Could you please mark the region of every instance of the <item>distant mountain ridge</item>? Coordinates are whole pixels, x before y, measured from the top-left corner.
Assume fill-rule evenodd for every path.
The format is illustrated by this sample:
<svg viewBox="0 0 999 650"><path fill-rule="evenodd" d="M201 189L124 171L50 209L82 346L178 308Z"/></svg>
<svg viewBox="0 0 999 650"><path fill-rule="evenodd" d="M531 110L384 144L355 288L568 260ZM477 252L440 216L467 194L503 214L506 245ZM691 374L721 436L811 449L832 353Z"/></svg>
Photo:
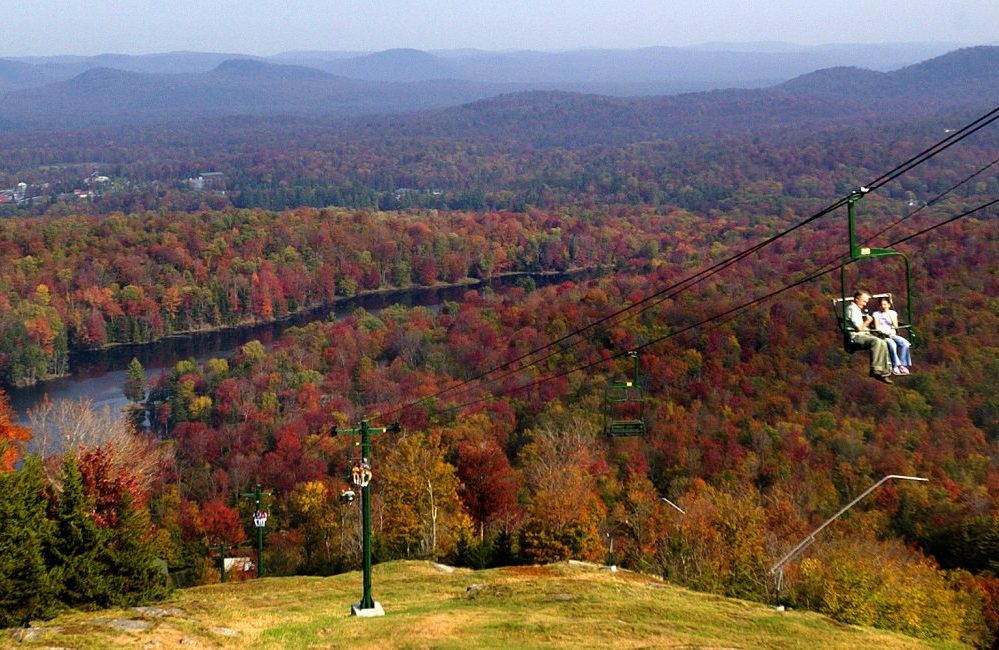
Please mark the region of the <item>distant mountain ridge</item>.
<svg viewBox="0 0 999 650"><path fill-rule="evenodd" d="M456 138L477 136L516 139L538 146L582 146L592 144L617 144L690 135L816 125L830 125L929 115L966 108L987 109L999 106L999 47L968 48L889 73L841 67L817 71L767 89L735 89L657 97L621 98L539 91L504 95L430 113L372 119L365 124L372 131L396 130L402 135Z"/></svg>
<svg viewBox="0 0 999 650"><path fill-rule="evenodd" d="M389 129L403 133L460 136L471 133L524 138L534 143L551 144L585 141L616 142L725 131L875 119L885 114L918 115L968 105L996 105L999 101L999 46L962 49L888 73L843 66L816 71L764 89L736 89L647 97L619 97L550 90L527 90L520 84L492 84L444 79L413 82L363 80L306 67L247 58L227 59L206 72L166 74L124 71L110 68L92 68L66 81L0 94L0 127L7 130L61 128L151 123L231 116L306 116L347 119L368 116L356 128ZM421 62L427 75L436 70L434 61L415 51L399 50L364 59L366 65L380 65L400 59ZM16 64L8 68L11 78L25 72Z"/></svg>
<svg viewBox="0 0 999 650"><path fill-rule="evenodd" d="M118 124L143 124L199 118L245 115L305 115L345 117L371 114L404 112L459 104L494 95L510 89L466 82L428 82L419 85L368 81L339 77L311 68L235 58L224 62L208 72L165 75L122 71L108 68L91 69L71 79L42 87L13 91L0 97L0 128L44 128L104 126Z"/></svg>
<svg viewBox="0 0 999 650"><path fill-rule="evenodd" d="M731 87L758 87L775 84L817 69L836 66L855 66L884 71L891 70L945 53L959 46L939 43L872 44L803 47L791 44L742 44L722 43L692 47L650 47L635 49L585 49L565 51L508 51L456 50L424 51L400 48L376 52L288 52L268 57L231 53L175 52L141 55L107 54L92 56L27 57L0 59L0 92L39 86L68 79L90 68L108 67L130 72L175 74L207 72L229 59L246 59L315 68L332 74L366 80L410 82L445 79L505 84L526 84L532 88L571 89L614 94L672 93ZM19 72L4 72L10 62L20 66Z"/></svg>
<svg viewBox="0 0 999 650"><path fill-rule="evenodd" d="M423 51L411 49L393 49L380 52L326 63L323 68L332 73L352 78L382 81L396 81L400 82L442 79L462 79L461 75L456 75L454 68L438 57ZM477 81L491 81L486 78Z"/></svg>
<svg viewBox="0 0 999 650"><path fill-rule="evenodd" d="M845 92L854 96L872 99L891 97L929 97L948 102L959 102L961 98L951 96L955 90L983 100L993 99L999 101L999 46L982 46L961 49L887 73L848 67L829 68L802 75L779 86L786 91L801 95L826 96Z"/></svg>

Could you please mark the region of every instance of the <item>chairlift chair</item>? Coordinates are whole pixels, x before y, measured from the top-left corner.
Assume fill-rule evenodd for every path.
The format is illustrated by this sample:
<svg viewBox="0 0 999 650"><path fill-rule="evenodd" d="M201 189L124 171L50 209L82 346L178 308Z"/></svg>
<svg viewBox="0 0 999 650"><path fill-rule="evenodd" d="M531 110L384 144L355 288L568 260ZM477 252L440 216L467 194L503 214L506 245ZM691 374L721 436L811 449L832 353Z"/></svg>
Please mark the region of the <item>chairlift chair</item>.
<svg viewBox="0 0 999 650"><path fill-rule="evenodd" d="M846 278L846 267L859 262L890 257L897 257L903 259L905 270L905 303L896 307L899 312L899 329L908 331L910 344L915 348L918 338L914 329L910 262L906 255L896 250L864 247L857 246L855 232L855 205L870 189L861 187L850 195L847 201L849 241L849 257L840 266L840 297L832 300L833 308L837 318L838 326L843 336L844 348L847 352L852 353L860 349L851 342L851 335L855 330L847 315L847 307L853 299L853 290L848 290ZM891 293L871 294L872 301L887 296L894 306L895 302Z"/></svg>
<svg viewBox="0 0 999 650"><path fill-rule="evenodd" d="M633 378L629 380L612 382L606 386L604 395L603 428L605 435L614 437L635 436L641 436L645 434L647 429L644 417L644 405L643 392L640 385L638 353L633 351L628 354L634 361Z"/></svg>
<svg viewBox="0 0 999 650"><path fill-rule="evenodd" d="M850 296L843 296L832 299L833 312L837 315L838 325L844 336L844 348L847 352L852 353L858 350L863 349L853 344L850 339L850 335L856 331L852 324L846 316L846 310L849 304L853 299L852 293ZM876 306L881 298L888 298L891 303L894 304L894 298L892 293L889 292L885 293L871 293L871 304ZM903 324L900 320L899 329L909 329L909 323ZM866 312L873 311L872 307L864 311Z"/></svg>

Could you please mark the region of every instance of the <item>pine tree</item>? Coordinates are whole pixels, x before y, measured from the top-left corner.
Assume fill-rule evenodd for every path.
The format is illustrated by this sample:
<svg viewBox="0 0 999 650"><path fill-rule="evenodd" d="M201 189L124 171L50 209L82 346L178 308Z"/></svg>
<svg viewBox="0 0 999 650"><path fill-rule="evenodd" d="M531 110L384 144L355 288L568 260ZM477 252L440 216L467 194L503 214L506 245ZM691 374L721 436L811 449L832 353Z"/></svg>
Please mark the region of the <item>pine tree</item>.
<svg viewBox="0 0 999 650"><path fill-rule="evenodd" d="M126 375L123 390L124 396L133 403L126 407L126 416L131 425L137 430L141 430L146 426L147 418L147 408L140 405L146 398L147 387L144 369L138 359L133 357L126 370Z"/></svg>
<svg viewBox="0 0 999 650"><path fill-rule="evenodd" d="M136 507L130 495L126 491L119 509L119 518L114 530L114 535L107 547L106 560L109 581L112 585L110 604L121 606L133 605L162 598L167 592L163 570L155 549L149 542L151 525L147 512Z"/></svg>
<svg viewBox="0 0 999 650"><path fill-rule="evenodd" d="M59 582L59 598L64 604L72 606L88 604L108 605L113 601L113 588L108 579L108 568L106 564L106 548L111 536L108 530L100 528L88 514L93 508L84 496L82 476L74 456L67 453L61 472L62 491L56 508L55 537L52 547L50 561Z"/></svg>
<svg viewBox="0 0 999 650"><path fill-rule="evenodd" d="M51 541L51 526L46 517L47 500L44 493L45 484L40 462L36 456L28 457L20 471L0 474L0 627L23 625L32 619L45 618L53 614L56 606L54 585L51 573L46 566L44 552Z"/></svg>
<svg viewBox="0 0 999 650"><path fill-rule="evenodd" d="M127 367L123 392L126 398L135 403L139 403L144 400L146 391L146 382L144 368L137 358L133 358Z"/></svg>

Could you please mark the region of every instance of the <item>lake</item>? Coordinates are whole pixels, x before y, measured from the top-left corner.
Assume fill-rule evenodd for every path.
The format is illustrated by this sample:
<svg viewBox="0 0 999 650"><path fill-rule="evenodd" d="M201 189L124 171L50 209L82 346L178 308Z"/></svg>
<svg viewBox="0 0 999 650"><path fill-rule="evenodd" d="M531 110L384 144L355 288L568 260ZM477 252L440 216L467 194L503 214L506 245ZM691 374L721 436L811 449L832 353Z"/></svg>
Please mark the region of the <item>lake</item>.
<svg viewBox="0 0 999 650"><path fill-rule="evenodd" d="M259 340L266 346L279 339L286 329L320 320L329 320L351 314L358 306L376 314L390 305L423 306L434 309L445 301L461 301L466 291L487 286L498 288L515 285L517 281L526 276L532 278L538 287L576 278L588 272L581 271L565 274L511 274L474 284L377 292L343 299L295 314L282 320L258 325L174 336L151 343L119 346L106 349L73 352L70 357L71 376L43 382L31 387L6 389L13 409L17 414L19 423L26 424L26 412L47 397L53 401L67 399L77 401L88 399L98 408L108 407L115 414L129 403L123 393L126 366L136 357L144 367L148 379L172 368L178 361L192 358L200 362L213 358L229 357L242 345L251 340Z"/></svg>

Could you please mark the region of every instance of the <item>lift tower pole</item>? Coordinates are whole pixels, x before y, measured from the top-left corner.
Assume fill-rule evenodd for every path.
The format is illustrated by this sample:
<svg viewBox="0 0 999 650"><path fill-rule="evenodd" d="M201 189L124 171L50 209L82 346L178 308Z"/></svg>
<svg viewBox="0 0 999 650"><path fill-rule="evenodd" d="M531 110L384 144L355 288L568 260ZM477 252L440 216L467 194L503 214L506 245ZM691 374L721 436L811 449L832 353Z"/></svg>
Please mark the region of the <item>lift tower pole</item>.
<svg viewBox="0 0 999 650"><path fill-rule="evenodd" d="M266 524L267 514L261 508L262 497L266 495L269 496L270 492L263 492L260 483L256 484L254 492L240 493L241 498L253 498L255 506L253 515L254 523L257 533L257 578L263 577L263 530Z"/></svg>
<svg viewBox="0 0 999 650"><path fill-rule="evenodd" d="M385 427L371 427L367 420L361 420L357 427L340 429L334 428L332 435L347 434L360 436L361 462L353 468L352 474L353 482L361 487L362 531L362 554L363 590L360 604L350 606L352 615L369 617L385 615L381 605L373 600L371 585L372 564L371 557L371 511L370 482L372 475L370 466L371 450L370 435L376 433L397 433L401 430L398 423Z"/></svg>

